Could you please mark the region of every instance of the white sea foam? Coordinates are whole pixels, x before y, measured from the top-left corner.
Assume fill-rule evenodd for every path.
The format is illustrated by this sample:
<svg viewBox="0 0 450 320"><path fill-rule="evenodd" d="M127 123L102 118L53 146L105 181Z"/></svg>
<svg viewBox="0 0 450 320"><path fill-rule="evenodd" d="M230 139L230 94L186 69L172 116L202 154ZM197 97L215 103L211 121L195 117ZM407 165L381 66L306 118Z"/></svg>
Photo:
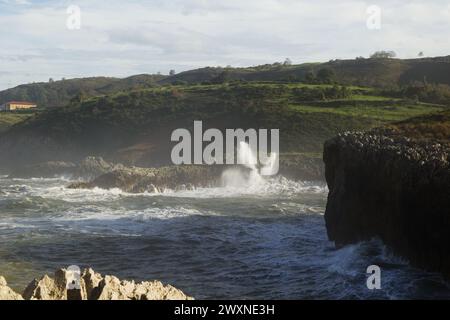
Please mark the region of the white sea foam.
<svg viewBox="0 0 450 320"><path fill-rule="evenodd" d="M322 194L328 192L327 185L316 182L293 181L280 176L273 178L261 178L258 183L250 182L240 175L236 174L231 183L227 183L227 179L224 180L224 186L211 188L198 188L194 190L178 191L170 191L163 194L166 196L170 196L196 198L213 198L246 197L288 196L287 197L306 193L315 194ZM254 181L251 177L250 180Z"/></svg>
<svg viewBox="0 0 450 320"><path fill-rule="evenodd" d="M281 176L273 177L262 177L253 171L247 172L237 169L231 169L224 172L222 179L222 185L218 187L202 188L197 188L193 190L173 190L167 189L160 193L127 193L118 188L108 189L102 189L97 187L92 189L71 189L66 187L68 181L53 179L21 180L22 183L13 184L6 187L2 188L2 194L8 197L41 197L47 199L59 200L67 202L94 202L113 201L125 197L141 197L145 196L150 197L161 196L189 198L213 198L246 197L288 196L294 196L300 194L322 194L328 191L326 184L318 182L295 181L287 179Z"/></svg>

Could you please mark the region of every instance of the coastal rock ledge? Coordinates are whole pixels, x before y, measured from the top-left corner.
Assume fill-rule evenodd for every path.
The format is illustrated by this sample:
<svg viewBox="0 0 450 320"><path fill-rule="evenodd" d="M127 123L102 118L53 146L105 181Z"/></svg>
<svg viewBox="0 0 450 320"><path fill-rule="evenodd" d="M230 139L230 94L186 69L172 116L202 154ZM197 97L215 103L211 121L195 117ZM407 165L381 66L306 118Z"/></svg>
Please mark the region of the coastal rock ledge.
<svg viewBox="0 0 450 320"><path fill-rule="evenodd" d="M450 275L450 170L449 161L450 149L447 143L439 143L414 141L408 138L375 132L366 133L344 133L326 142L324 150L325 174L329 189L328 201L325 216L327 231L330 239L340 246L378 237L396 254L409 260L412 265L431 271L439 272L449 279Z"/></svg>
<svg viewBox="0 0 450 320"><path fill-rule="evenodd" d="M0 300L106 300L193 300L193 298L186 295L181 291L169 285L165 285L158 281L148 281L137 283L133 281L121 280L114 276L103 276L89 268L83 271L80 278L80 284L79 289L68 290L67 284L71 282L72 274L63 269L57 270L52 278L46 275L39 279L35 279L27 286L22 295L18 294L8 287L4 278L0 276Z"/></svg>

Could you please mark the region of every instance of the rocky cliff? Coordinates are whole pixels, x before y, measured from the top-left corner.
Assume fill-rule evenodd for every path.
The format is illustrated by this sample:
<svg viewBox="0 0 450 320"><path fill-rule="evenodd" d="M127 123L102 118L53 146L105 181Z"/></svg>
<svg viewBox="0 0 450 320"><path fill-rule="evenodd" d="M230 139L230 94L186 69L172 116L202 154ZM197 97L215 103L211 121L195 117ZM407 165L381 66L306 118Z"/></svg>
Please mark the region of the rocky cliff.
<svg viewBox="0 0 450 320"><path fill-rule="evenodd" d="M193 298L186 295L181 291L169 285L165 285L158 281L148 281L137 283L133 281L121 280L114 276L107 275L103 277L102 275L89 268L84 270L80 276L79 283L75 286L71 286L71 280L73 280L73 274L64 269L57 270L53 278L46 275L39 279L35 279L27 286L22 295L18 294L8 287L5 279L0 276L0 300L103 300L192 300Z"/></svg>
<svg viewBox="0 0 450 320"><path fill-rule="evenodd" d="M426 141L414 141L408 138L390 134L387 130L369 133L345 133L326 142L324 150L325 174L329 189L329 194L325 217L329 239L335 242L338 246L378 237L397 254L410 260L412 264L428 270L437 271L450 277L450 172L449 159L450 149L448 145Z"/></svg>

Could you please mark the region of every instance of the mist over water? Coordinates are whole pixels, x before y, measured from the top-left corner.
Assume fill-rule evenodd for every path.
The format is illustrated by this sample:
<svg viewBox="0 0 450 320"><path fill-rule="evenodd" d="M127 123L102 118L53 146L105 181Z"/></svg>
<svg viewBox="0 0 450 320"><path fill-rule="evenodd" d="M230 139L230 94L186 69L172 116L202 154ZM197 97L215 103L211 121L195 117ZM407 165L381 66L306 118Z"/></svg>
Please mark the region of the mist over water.
<svg viewBox="0 0 450 320"><path fill-rule="evenodd" d="M77 190L64 188L70 182L65 179L0 179L0 272L15 289L22 290L31 279L53 271L57 268L74 264L93 267L97 271L137 280L157 279L169 283L198 298L262 298L299 299L338 298L361 299L402 298L450 298L450 289L439 276L410 268L407 263L394 257L376 240L346 247L338 250L327 240L323 217L328 189L321 183L295 182L281 177L266 178L251 176L251 170L243 172L224 172L224 186L216 188L202 188L191 191L167 191L160 194L128 194L118 190ZM372 292L366 288L366 267L377 263L382 269L382 290Z"/></svg>
<svg viewBox="0 0 450 320"><path fill-rule="evenodd" d="M267 163L258 165L258 161L257 157L246 142L240 142L238 149L238 163L243 167L226 169L222 174L221 182L224 187L240 188L255 187L260 188L262 185L271 184L275 181L264 179L262 172L263 173L276 174L275 169L277 166L278 156L276 153L272 153L268 159ZM243 170L244 167L248 170ZM252 190L256 193L258 191Z"/></svg>

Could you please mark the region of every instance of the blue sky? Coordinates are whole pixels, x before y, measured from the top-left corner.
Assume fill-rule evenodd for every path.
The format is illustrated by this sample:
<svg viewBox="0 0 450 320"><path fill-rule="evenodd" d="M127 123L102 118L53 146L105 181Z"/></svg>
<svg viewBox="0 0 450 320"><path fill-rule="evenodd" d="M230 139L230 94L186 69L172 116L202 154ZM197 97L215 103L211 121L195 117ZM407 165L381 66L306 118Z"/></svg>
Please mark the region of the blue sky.
<svg viewBox="0 0 450 320"><path fill-rule="evenodd" d="M94 76L113 76L122 77L143 73L168 73L170 69L181 71L204 66L246 66L282 61L288 56L294 63L366 56L377 50L395 50L401 58L416 57L421 50L428 56L449 55L450 1L403 1L397 0L366 1L346 0L342 1L326 0L305 1L299 0L152 0L110 1L88 0L59 1L15 0L0 0L0 19L2 27L0 33L0 90L24 83L47 81L50 77L54 79ZM69 30L66 25L68 17L66 10L69 5L77 5L81 10L81 30ZM381 10L381 30L368 30L366 23L368 17L367 8L371 5L378 5Z"/></svg>

